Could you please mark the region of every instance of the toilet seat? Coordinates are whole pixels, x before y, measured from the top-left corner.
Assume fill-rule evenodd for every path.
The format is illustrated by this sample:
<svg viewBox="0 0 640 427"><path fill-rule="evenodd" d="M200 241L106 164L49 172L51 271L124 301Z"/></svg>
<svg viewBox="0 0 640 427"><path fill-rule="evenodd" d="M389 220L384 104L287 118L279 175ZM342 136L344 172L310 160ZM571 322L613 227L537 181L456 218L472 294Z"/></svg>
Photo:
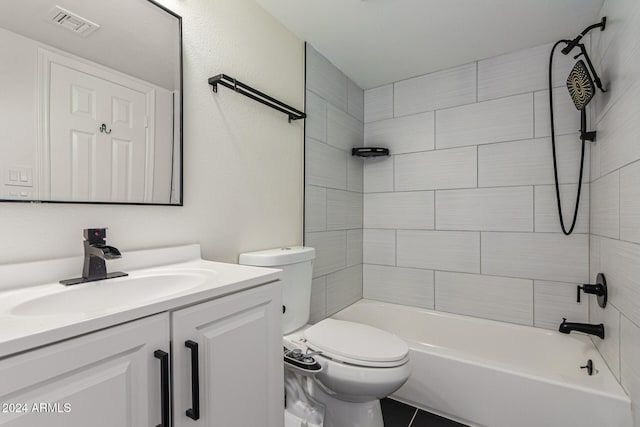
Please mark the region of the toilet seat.
<svg viewBox="0 0 640 427"><path fill-rule="evenodd" d="M328 318L310 327L304 331L304 337L307 345L311 350L323 352L320 356L355 366L387 368L400 366L407 363L409 349L407 344L395 335L368 325Z"/></svg>

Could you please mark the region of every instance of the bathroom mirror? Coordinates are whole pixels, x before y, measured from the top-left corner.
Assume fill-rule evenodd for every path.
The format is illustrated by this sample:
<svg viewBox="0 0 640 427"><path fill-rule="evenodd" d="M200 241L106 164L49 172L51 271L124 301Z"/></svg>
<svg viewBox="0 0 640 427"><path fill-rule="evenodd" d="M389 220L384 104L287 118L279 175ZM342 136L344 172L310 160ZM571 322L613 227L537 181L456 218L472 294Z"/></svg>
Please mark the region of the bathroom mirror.
<svg viewBox="0 0 640 427"><path fill-rule="evenodd" d="M147 0L5 0L0 20L0 201L182 205L182 71L181 18L157 3Z"/></svg>

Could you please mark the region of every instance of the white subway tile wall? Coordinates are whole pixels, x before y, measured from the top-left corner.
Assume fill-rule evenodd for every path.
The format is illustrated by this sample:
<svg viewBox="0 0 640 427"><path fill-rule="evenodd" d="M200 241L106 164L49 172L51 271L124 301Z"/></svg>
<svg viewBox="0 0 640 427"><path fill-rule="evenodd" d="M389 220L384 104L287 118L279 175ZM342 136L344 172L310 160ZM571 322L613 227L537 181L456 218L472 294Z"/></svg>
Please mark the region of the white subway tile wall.
<svg viewBox="0 0 640 427"><path fill-rule="evenodd" d="M365 94L360 88L311 46L306 44L306 111L308 115L305 128L305 245L316 248L316 259L314 263L310 321L314 323L362 298L364 164L362 158L351 157L351 148L364 145Z"/></svg>
<svg viewBox="0 0 640 427"><path fill-rule="evenodd" d="M434 308L434 272L430 270L396 267L368 264L364 266L364 280L367 284L364 294L365 298L432 309Z"/></svg>
<svg viewBox="0 0 640 427"><path fill-rule="evenodd" d="M394 83L393 112L396 117L472 103L476 101L476 62L449 69L429 74Z"/></svg>
<svg viewBox="0 0 640 427"><path fill-rule="evenodd" d="M606 31L593 34L593 61L608 91L605 95L597 94L592 102L595 127L598 133L597 140L592 146L591 209L590 281L594 281L598 272L606 274L609 293L609 303L604 311L592 299L590 306L590 323L605 323L606 340L594 339L605 359L631 398L635 427L640 427L640 307L640 119L640 39L640 2L627 0L605 0L600 16L607 16L609 24Z"/></svg>
<svg viewBox="0 0 640 427"><path fill-rule="evenodd" d="M402 81L365 91L365 142L390 148L391 157L364 162L364 219L363 223L364 297L417 306L545 328L556 329L561 320L558 315L585 321L588 316L588 303L576 304L574 287L589 279L589 196L590 146L586 146L582 194L575 236L565 237L560 230L557 214L548 112L547 63L551 45L544 45ZM578 133L579 115L563 86L574 61L560 54L554 65L554 86L558 158L565 222L570 223L577 190L581 145ZM628 222L633 225L634 207L628 206ZM433 281L427 279L433 271Z"/></svg>
<svg viewBox="0 0 640 427"><path fill-rule="evenodd" d="M534 283L534 326L556 329L561 322L563 318L572 319L569 321L588 323L589 311L589 297L581 298L581 303L575 305L576 299L576 284L568 283L541 281L536 280Z"/></svg>
<svg viewBox="0 0 640 427"><path fill-rule="evenodd" d="M456 190L444 190L436 192L436 228L440 230L500 231L524 231L533 232L534 214L533 207L534 201L533 186L518 187L484 188Z"/></svg>
<svg viewBox="0 0 640 427"><path fill-rule="evenodd" d="M522 50L483 60L478 62L478 100L481 101L541 90L548 89L548 66L549 56L553 44L549 44ZM554 57L553 79L553 87L564 86L568 75L575 61L569 56L560 55L558 51L562 46L560 46L555 50L558 55ZM587 41L589 36L582 40Z"/></svg>
<svg viewBox="0 0 640 427"><path fill-rule="evenodd" d="M363 229L363 262L366 264L391 265L392 266L396 265L396 230Z"/></svg>
<svg viewBox="0 0 640 427"><path fill-rule="evenodd" d="M475 146L481 144L528 139L534 137L533 94L529 93L510 97L470 104L438 111L436 113L436 145L438 149L450 148L464 146Z"/></svg>
<svg viewBox="0 0 640 427"><path fill-rule="evenodd" d="M418 191L416 192L403 192L377 193L365 194L364 199L364 227L369 228L418 229L434 229L434 191Z"/></svg>
<svg viewBox="0 0 640 427"><path fill-rule="evenodd" d="M437 283L435 299L436 303L436 310L485 318L527 325L531 325L533 321L533 281L522 279L437 271L436 276ZM460 295L467 295L467 298L460 298Z"/></svg>
<svg viewBox="0 0 640 427"><path fill-rule="evenodd" d="M364 92L364 121L367 123L381 120L393 118L393 85L388 85L368 90Z"/></svg>
<svg viewBox="0 0 640 427"><path fill-rule="evenodd" d="M389 148L394 154L403 153L407 153L432 150L434 149L435 133L434 112L428 112L413 115L390 119L377 121L365 124L364 133L365 144L368 146L373 146Z"/></svg>
<svg viewBox="0 0 640 427"><path fill-rule="evenodd" d="M477 147L464 147L454 149L440 150L398 155L394 156L394 183L395 191L427 190L442 189L468 188L477 186Z"/></svg>
<svg viewBox="0 0 640 427"><path fill-rule="evenodd" d="M535 232L544 232L561 233L561 228L558 216L557 202L555 185L541 185L535 187ZM578 189L578 184L562 184L560 188L563 215L565 226L568 230L572 222ZM589 224L590 186L584 183L581 189L580 203L574 233L589 233Z"/></svg>
<svg viewBox="0 0 640 427"><path fill-rule="evenodd" d="M317 111L318 117L307 123L307 185L364 194L362 234L357 230L319 231L330 223L325 212L309 216L307 245L318 242L325 255L318 260L324 280L314 281L315 320L357 297L357 285L331 292L341 301L330 303L327 276L363 260L363 295L369 298L554 329L563 317L576 322L605 323L607 339L593 338L608 364L633 400L634 427L640 427L640 266L640 102L640 3L632 0L605 0L601 14L609 17L607 31L585 38L598 72L609 90L606 94L597 93L589 108L589 128L598 130L597 142L586 145L582 195L575 233L570 238L563 235L558 224L551 149L547 78L547 66L551 45L535 47L367 90L363 96L364 113L351 106L353 85L324 59L312 58L307 73L315 80L307 88L318 97L308 96L307 112ZM553 87L559 173L565 223L571 222L580 168L579 115L562 87L574 60L569 56L555 56ZM346 151L346 141L360 137L359 131L335 109L365 123L362 134L366 141L391 148L391 157L364 161L362 185L357 185L359 170L327 148ZM576 304L575 285L594 281L598 271L607 274L610 296L609 306L603 311L591 296ZM311 190L307 208L323 209L318 190ZM336 245L342 240L330 233L341 233L348 248L341 252ZM349 270L341 274L350 277L353 284L361 277ZM323 131L322 122L335 123L336 129ZM362 239L361 255L353 248ZM338 250L338 256L326 254L330 248ZM433 194L431 203L422 195ZM352 261L338 262L341 255Z"/></svg>
<svg viewBox="0 0 640 427"><path fill-rule="evenodd" d="M480 233L460 231L431 231L397 230L397 265L404 267L424 268L438 270L480 273Z"/></svg>
<svg viewBox="0 0 640 427"><path fill-rule="evenodd" d="M593 341L599 350L612 372L619 381L620 377L620 369L619 365L620 355L620 312L613 306L608 306L605 311L597 305L596 298L590 298L590 322L597 324L604 323L605 333L605 339L603 340L597 337L593 337Z"/></svg>
<svg viewBox="0 0 640 427"><path fill-rule="evenodd" d="M594 182L591 187L590 233L595 235L619 239L620 223L620 175L618 170L602 177Z"/></svg>
<svg viewBox="0 0 640 427"><path fill-rule="evenodd" d="M565 87L553 88L554 116L554 126L556 135L561 135L574 133L580 129L580 115L573 102L568 91ZM535 119L535 129L534 133L536 138L551 136L549 101L549 90L544 90L534 93Z"/></svg>

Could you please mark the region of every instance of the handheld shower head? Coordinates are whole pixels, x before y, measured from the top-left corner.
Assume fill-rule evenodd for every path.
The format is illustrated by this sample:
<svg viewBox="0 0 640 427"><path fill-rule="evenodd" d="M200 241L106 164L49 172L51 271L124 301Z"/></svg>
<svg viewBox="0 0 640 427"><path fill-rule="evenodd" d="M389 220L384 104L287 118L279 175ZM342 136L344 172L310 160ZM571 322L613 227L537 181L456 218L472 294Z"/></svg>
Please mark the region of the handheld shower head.
<svg viewBox="0 0 640 427"><path fill-rule="evenodd" d="M566 84L574 105L579 111L583 110L595 95L595 86L588 69L585 63L580 59L574 66L567 79Z"/></svg>

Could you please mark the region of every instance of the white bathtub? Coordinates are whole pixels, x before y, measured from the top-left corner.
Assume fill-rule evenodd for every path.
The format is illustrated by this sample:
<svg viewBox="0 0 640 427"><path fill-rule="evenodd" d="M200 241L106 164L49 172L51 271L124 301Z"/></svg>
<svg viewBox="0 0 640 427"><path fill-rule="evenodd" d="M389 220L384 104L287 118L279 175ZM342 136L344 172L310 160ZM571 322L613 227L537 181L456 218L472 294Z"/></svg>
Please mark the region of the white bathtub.
<svg viewBox="0 0 640 427"><path fill-rule="evenodd" d="M392 397L472 426L503 427L626 427L632 426L630 400L616 380L588 337L574 334L566 335L537 328L516 325L380 302L362 300L333 315L334 318L368 324L393 333L406 340L410 347L412 374L409 381ZM580 366L585 365L589 358L597 371L591 377Z"/></svg>

